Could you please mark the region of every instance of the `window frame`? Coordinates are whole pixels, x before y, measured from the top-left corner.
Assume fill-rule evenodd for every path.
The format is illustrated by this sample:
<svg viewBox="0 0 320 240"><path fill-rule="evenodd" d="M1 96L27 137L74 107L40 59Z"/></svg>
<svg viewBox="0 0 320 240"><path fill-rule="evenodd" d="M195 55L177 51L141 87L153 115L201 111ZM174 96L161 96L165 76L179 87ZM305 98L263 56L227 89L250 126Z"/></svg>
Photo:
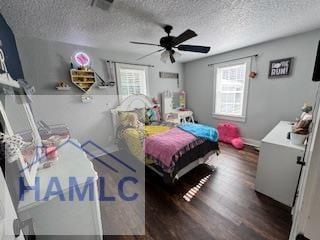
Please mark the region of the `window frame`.
<svg viewBox="0 0 320 240"><path fill-rule="evenodd" d="M247 117L247 111L248 99L249 91L250 79L249 75L251 70L251 58L243 58L245 59L241 59L218 64L214 65L214 71L213 69L214 74L213 79L213 108L212 117L218 119L228 120L232 121L245 122ZM218 69L222 68L236 66L236 65L240 65L242 64L246 64L245 82L244 89L244 93L242 105L242 114L240 115L224 114L220 114L216 113L216 99L217 95L216 91L217 81L217 77Z"/></svg>
<svg viewBox="0 0 320 240"><path fill-rule="evenodd" d="M150 76L149 72L149 68L148 66L144 66L129 64L120 63L116 63L117 88L117 92L119 97L119 100L120 102L127 98L128 96L124 98L122 97L123 95L121 91L122 87L121 86L121 77L120 70L121 68L126 69L141 70L145 71L146 85L146 95L148 96L150 91L149 90L149 76ZM141 93L139 94L144 94L142 93Z"/></svg>

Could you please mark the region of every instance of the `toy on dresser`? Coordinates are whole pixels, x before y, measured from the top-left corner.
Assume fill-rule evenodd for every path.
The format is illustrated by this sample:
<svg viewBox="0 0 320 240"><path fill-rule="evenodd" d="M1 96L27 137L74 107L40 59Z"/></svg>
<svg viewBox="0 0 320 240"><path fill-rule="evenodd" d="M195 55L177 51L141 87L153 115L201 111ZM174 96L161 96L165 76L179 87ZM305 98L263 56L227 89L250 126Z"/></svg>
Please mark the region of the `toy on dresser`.
<svg viewBox="0 0 320 240"><path fill-rule="evenodd" d="M57 162L58 158L58 148L64 144L70 137L69 129L68 129L66 125L62 124L53 125L49 126L42 121L40 121L39 124L39 133L41 137L42 141L42 154L40 162L43 163L41 168L48 168L50 167Z"/></svg>
<svg viewBox="0 0 320 240"><path fill-rule="evenodd" d="M299 118L298 117L296 121L293 125L292 128L292 132L290 133L290 137L292 144L302 145L307 137L309 133L309 128L312 121L312 108L311 104L305 102L302 108L302 113Z"/></svg>

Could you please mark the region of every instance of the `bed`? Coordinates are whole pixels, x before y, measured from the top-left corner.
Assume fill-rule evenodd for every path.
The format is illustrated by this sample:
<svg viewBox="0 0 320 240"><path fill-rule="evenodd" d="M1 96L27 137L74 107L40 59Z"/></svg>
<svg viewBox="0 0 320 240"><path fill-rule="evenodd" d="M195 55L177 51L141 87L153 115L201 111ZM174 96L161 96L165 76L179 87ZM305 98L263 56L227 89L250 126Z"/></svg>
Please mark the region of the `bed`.
<svg viewBox="0 0 320 240"><path fill-rule="evenodd" d="M189 124L186 126L181 125L177 126L171 123L158 121L152 122L147 125L139 126L129 126L123 123L121 118L123 113L140 111L143 109L150 109L155 106L150 99L144 95L132 95L127 98L117 107L111 110L114 133L114 136L117 140L119 149L127 151L137 159L144 162L147 167L162 177L165 183L173 183L200 164L205 164L213 154L219 155L219 147L217 139L210 139L198 136L188 128L198 127L200 124ZM210 128L210 132L216 129Z"/></svg>

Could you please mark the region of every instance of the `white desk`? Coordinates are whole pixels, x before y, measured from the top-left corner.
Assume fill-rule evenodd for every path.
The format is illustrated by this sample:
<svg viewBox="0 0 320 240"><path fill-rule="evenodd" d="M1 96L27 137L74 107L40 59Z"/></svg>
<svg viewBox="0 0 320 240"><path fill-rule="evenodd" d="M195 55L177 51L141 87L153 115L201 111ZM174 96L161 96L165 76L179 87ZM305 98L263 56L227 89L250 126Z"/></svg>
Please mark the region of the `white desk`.
<svg viewBox="0 0 320 240"><path fill-rule="evenodd" d="M193 124L194 123L193 112L190 110L184 111L174 110L176 111L172 111L172 113L170 113L166 114L165 119L165 121L171 122L178 123L178 124L182 122L185 123L187 122L187 118L190 118L190 120Z"/></svg>
<svg viewBox="0 0 320 240"><path fill-rule="evenodd" d="M36 201L34 191L25 192L24 200L19 202L18 214L21 219L28 219L32 218L34 225L36 235L62 235L82 235L84 239L102 239L102 228L99 202L97 186L97 174L94 169L92 164L83 151L70 143L67 143L58 150L59 161L49 169L39 170L37 176L40 182L40 197L44 196L47 190L50 181L52 177L57 177L60 183L64 194L67 200L66 202L60 201L59 197L52 197L47 201ZM76 195L73 201L68 201L69 191L69 176L76 177L80 189L82 189L88 176L95 178L94 191L94 202L87 199L80 201ZM55 239L55 237L46 236L46 239ZM70 140L79 144L74 138ZM96 235L90 238L91 235ZM37 236L37 238L42 239Z"/></svg>
<svg viewBox="0 0 320 240"><path fill-rule="evenodd" d="M293 145L287 138L287 133L291 131L292 125L288 122L282 121L277 125L276 125L272 131L268 133L266 137L262 140L257 171L256 180L256 190L288 206L292 206L296 189L298 182L300 167L296 162L298 156L303 156L306 147L302 145Z"/></svg>

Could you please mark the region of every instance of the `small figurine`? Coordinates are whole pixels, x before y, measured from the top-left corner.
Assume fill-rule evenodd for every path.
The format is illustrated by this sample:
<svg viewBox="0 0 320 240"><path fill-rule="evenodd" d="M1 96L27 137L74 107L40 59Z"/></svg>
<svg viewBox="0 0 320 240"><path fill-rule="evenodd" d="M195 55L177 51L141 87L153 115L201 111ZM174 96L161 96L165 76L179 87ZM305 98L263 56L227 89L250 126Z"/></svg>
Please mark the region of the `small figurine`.
<svg viewBox="0 0 320 240"><path fill-rule="evenodd" d="M311 104L307 102L305 102L301 110L302 110L302 113L300 117L300 120L312 120L312 116L311 112L313 109Z"/></svg>
<svg viewBox="0 0 320 240"><path fill-rule="evenodd" d="M58 81L56 88L56 89L61 90L66 90L70 89L70 86L63 81L61 80L62 81Z"/></svg>
<svg viewBox="0 0 320 240"><path fill-rule="evenodd" d="M301 110L302 110L302 113L298 119L297 119L292 128L292 132L298 134L307 135L309 132L309 127L312 121L312 112L311 114L312 109L312 105L311 104L306 102L303 106Z"/></svg>
<svg viewBox="0 0 320 240"><path fill-rule="evenodd" d="M57 87L68 87L68 85L63 81L59 81L57 85Z"/></svg>

